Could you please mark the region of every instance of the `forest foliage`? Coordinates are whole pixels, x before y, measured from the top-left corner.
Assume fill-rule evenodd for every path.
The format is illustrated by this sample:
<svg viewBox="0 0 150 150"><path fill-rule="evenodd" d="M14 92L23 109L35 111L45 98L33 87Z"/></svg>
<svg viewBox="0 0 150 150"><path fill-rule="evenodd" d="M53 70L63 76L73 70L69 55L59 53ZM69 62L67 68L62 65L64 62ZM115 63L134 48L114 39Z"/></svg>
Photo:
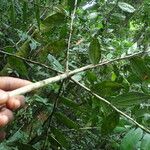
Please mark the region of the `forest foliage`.
<svg viewBox="0 0 150 150"><path fill-rule="evenodd" d="M51 150L64 149L71 150L135 150L150 150L150 49L150 0L0 0L0 76L12 76L30 80L34 82L49 78L84 67L87 68L75 74L26 94L26 107L14 113L16 119L6 128L7 134L6 140L0 143L0 150Z"/></svg>

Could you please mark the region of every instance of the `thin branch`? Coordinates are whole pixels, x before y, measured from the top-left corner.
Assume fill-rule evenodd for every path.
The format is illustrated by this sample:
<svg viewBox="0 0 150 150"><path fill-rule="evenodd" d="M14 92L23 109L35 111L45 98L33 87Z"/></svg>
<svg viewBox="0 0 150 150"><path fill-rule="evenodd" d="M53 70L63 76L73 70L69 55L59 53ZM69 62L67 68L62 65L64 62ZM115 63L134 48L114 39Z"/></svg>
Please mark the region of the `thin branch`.
<svg viewBox="0 0 150 150"><path fill-rule="evenodd" d="M22 60L26 62L34 64L45 68L55 72L58 73L58 72L61 73L63 72L60 72L44 64L42 64L38 62L24 58L25 57L18 56L14 54L6 52L1 49L0 48L0 53L5 55L6 53L7 56L11 56Z"/></svg>
<svg viewBox="0 0 150 150"><path fill-rule="evenodd" d="M115 106L112 104L107 100L93 92L87 87L75 80L72 81L74 82L81 87L90 93L101 101L102 101L106 104L110 106L112 109L116 111L121 115L127 119L129 119L131 121L140 128L144 130L145 132L150 133L150 130L142 125L140 124L132 118L120 110Z"/></svg>
<svg viewBox="0 0 150 150"><path fill-rule="evenodd" d="M66 71L70 70L69 69L69 52L71 44L71 41L73 29L73 25L76 11L77 7L77 1L79 0L75 0L74 8L73 12L71 16L70 30L68 42L68 44L66 56Z"/></svg>
<svg viewBox="0 0 150 150"><path fill-rule="evenodd" d="M59 100L60 95L63 93L62 88L63 90L64 81L64 79L61 83L57 96L55 100L53 108L51 113L45 121L43 125L44 127L46 123L48 120L48 123L47 130L45 134L46 134L46 138L44 144L43 142L43 147L45 147L46 143L47 139L48 141L48 136L51 130L51 125L54 114L56 111Z"/></svg>
<svg viewBox="0 0 150 150"><path fill-rule="evenodd" d="M82 130L90 130L101 129L101 127L82 127L84 128L72 129L68 129L62 130L65 132L73 131Z"/></svg>
<svg viewBox="0 0 150 150"><path fill-rule="evenodd" d="M36 89L38 89L42 87L51 83L52 83L65 79L74 75L83 71L84 71L95 68L97 67L106 65L114 62L123 60L131 58L141 54L142 54L146 53L142 51L143 52L140 52L130 55L125 56L125 57L114 59L110 61L105 61L95 65L92 64L79 68L72 71L66 72L61 74L54 77L49 78L38 82L34 83L31 84L20 88L10 92L9 93L10 96L14 96L27 93L28 92L32 91ZM147 53L150 52L150 51L145 52Z"/></svg>
<svg viewBox="0 0 150 150"><path fill-rule="evenodd" d="M59 97L62 95L63 91L62 91L64 83L65 80L64 79L61 83L57 96L55 100L51 114L50 114L43 124L44 127L48 120L48 125L49 123L48 127L50 127L51 126L52 118L57 108L58 103L59 101Z"/></svg>
<svg viewBox="0 0 150 150"><path fill-rule="evenodd" d="M108 101L105 99L94 93L89 89L83 85L71 78L72 81L76 83L80 86L84 88L89 92L107 104L119 113L126 118L130 120L134 123L139 127L143 129L143 130L147 132L148 131L149 133L149 130L144 127L137 122L132 118L127 115L114 106ZM93 65L89 65L78 69L85 71L83 70L88 70L88 68L91 69L95 67L106 65L112 63L116 61L119 61L131 58L139 55L146 53L144 52L139 52L137 53L123 57L124 58L119 58L109 61L104 62L96 65L95 66ZM21 88L17 90L15 90L9 93L11 97L12 96L13 96L26 93L27 92L31 91L37 88L38 87L34 88L34 85L37 83L34 83L30 85L32 87L30 87L26 86L23 88L24 89ZM1 52L6 55L15 57L19 59L21 59L25 61L27 61L31 63L36 64L51 70L51 68L50 67L43 64L41 64L38 62L32 61L19 56L19 57L17 56L6 52L0 51ZM29 87L29 91L24 91L25 88L26 90L26 87L27 87L28 90ZM147 54L148 53L150 52L150 51L146 51ZM61 73L63 72L60 72L56 70L57 72ZM75 70L71 72L76 72ZM56 77L52 77L54 78L58 77L57 75ZM77 73L79 73L78 70ZM48 78L51 79L53 78ZM52 84L52 79L51 82ZM42 82L44 81L39 81ZM68 76L69 78L69 75ZM42 85L41 86L42 88Z"/></svg>

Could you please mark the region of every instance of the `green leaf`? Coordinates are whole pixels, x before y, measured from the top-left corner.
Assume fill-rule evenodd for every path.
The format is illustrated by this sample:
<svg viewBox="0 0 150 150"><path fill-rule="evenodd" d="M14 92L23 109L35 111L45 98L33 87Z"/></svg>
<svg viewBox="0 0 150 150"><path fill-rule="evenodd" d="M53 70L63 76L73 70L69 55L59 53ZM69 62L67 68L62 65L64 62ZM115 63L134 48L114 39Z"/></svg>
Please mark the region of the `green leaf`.
<svg viewBox="0 0 150 150"><path fill-rule="evenodd" d="M10 13L10 19L12 23L13 26L15 26L16 22L16 14L15 5L15 1L13 0L11 0Z"/></svg>
<svg viewBox="0 0 150 150"><path fill-rule="evenodd" d="M114 112L110 114L104 118L102 123L101 130L102 134L105 135L111 133L118 124L119 122L119 114L116 112Z"/></svg>
<svg viewBox="0 0 150 150"><path fill-rule="evenodd" d="M118 2L118 6L121 7L119 8L126 12L133 13L135 10L135 8L129 4L124 2Z"/></svg>
<svg viewBox="0 0 150 150"><path fill-rule="evenodd" d="M98 83L94 85L93 84L92 90L98 94L101 95L108 96L115 93L117 91L118 91L123 88L123 85L119 83L112 81L104 81L99 83Z"/></svg>
<svg viewBox="0 0 150 150"><path fill-rule="evenodd" d="M27 12L28 8L27 10L28 6L28 2L25 0L23 2L23 9L22 7L23 15L23 22L26 23L27 21Z"/></svg>
<svg viewBox="0 0 150 150"><path fill-rule="evenodd" d="M48 54L48 57L47 57L49 61L53 67L55 69L59 71L63 71L63 67L62 66L56 58L50 54Z"/></svg>
<svg viewBox="0 0 150 150"><path fill-rule="evenodd" d="M95 73L91 71L87 71L86 74L86 76L88 80L90 83L95 83L93 82L97 81L97 77Z"/></svg>
<svg viewBox="0 0 150 150"><path fill-rule="evenodd" d="M79 104L70 99L63 97L61 97L61 101L64 105L69 107L70 108L71 108L76 111L85 112L86 111L84 107L84 109L80 106L79 105Z"/></svg>
<svg viewBox="0 0 150 150"><path fill-rule="evenodd" d="M146 80L150 78L150 73L149 69L146 65L143 59L139 57L134 57L136 58L131 58L130 61L131 67L133 72L138 78L142 80Z"/></svg>
<svg viewBox="0 0 150 150"><path fill-rule="evenodd" d="M114 13L111 15L117 19L124 21L126 18L127 17L122 14L118 13Z"/></svg>
<svg viewBox="0 0 150 150"><path fill-rule="evenodd" d="M69 145L68 140L63 134L61 131L53 127L51 129L53 130L51 130L57 140L61 145L63 147L67 149L69 148Z"/></svg>
<svg viewBox="0 0 150 150"><path fill-rule="evenodd" d="M150 107L147 106L150 104L146 103L148 104L145 103L145 104L146 105L141 107L140 105L136 105L132 110L132 115L133 115L137 118L139 118L145 115L145 114L149 114L150 112Z"/></svg>
<svg viewBox="0 0 150 150"><path fill-rule="evenodd" d="M146 80L142 82L141 87L142 91L147 94L150 94L150 80Z"/></svg>
<svg viewBox="0 0 150 150"><path fill-rule="evenodd" d="M38 25L38 26L40 30L40 7L39 9L40 5L40 0L35 0L34 4L35 2L35 14Z"/></svg>
<svg viewBox="0 0 150 150"><path fill-rule="evenodd" d="M128 130L128 128L119 126L118 126L114 129L114 133L121 133L129 131Z"/></svg>
<svg viewBox="0 0 150 150"><path fill-rule="evenodd" d="M40 103L46 106L49 106L50 108L50 102L49 104L46 98L39 97L41 96L35 94L33 97L34 101L38 102L40 105Z"/></svg>
<svg viewBox="0 0 150 150"><path fill-rule="evenodd" d="M29 135L25 132L22 131L18 131L16 132L6 141L10 144L8 145L13 145L11 146L15 145L15 142L19 142L18 141L23 143L24 142L27 140L28 136Z"/></svg>
<svg viewBox="0 0 150 150"><path fill-rule="evenodd" d="M93 12L91 13L87 16L89 20L90 18L91 20L97 18L98 17L98 13L97 12Z"/></svg>
<svg viewBox="0 0 150 150"><path fill-rule="evenodd" d="M74 11L75 4L75 0L68 0L68 3L70 14L73 9ZM77 3L77 7L81 2L81 0L78 0Z"/></svg>
<svg viewBox="0 0 150 150"><path fill-rule="evenodd" d="M120 147L121 150L132 150L136 149L136 147L138 143L141 139L143 134L143 132L139 127L138 129L134 130L136 129L131 129L125 136L122 141Z"/></svg>
<svg viewBox="0 0 150 150"><path fill-rule="evenodd" d="M31 51L36 50L37 47L40 46L40 43L33 39L31 39L31 41L29 45L30 45L30 47Z"/></svg>
<svg viewBox="0 0 150 150"><path fill-rule="evenodd" d="M38 150L36 149L31 145L29 144L18 143L16 144L18 148L18 149L25 150Z"/></svg>
<svg viewBox="0 0 150 150"><path fill-rule="evenodd" d="M28 71L26 66L22 60L12 57L9 57L8 60L8 62L14 70L15 70L21 75L25 77L29 76L28 75Z"/></svg>
<svg viewBox="0 0 150 150"><path fill-rule="evenodd" d="M71 128L78 130L79 129L79 125L70 119L65 115L59 112L60 113L56 113L55 115L58 121L62 122L63 124L67 126L67 127L73 129Z"/></svg>
<svg viewBox="0 0 150 150"><path fill-rule="evenodd" d="M99 62L101 58L101 47L98 39L97 38L93 38L90 44L89 49L89 56L91 63L95 64L99 63Z"/></svg>
<svg viewBox="0 0 150 150"><path fill-rule="evenodd" d="M41 51L42 51L42 55L39 55L38 57L38 61L42 62L40 63L45 63L46 59L48 55L48 54L53 53L51 54L56 54L58 56L59 53L59 56L61 55L63 50L66 48L66 44L64 39L62 39L60 40L54 41L47 44L43 47ZM62 57L58 57L60 58ZM52 63L51 65L53 65Z"/></svg>
<svg viewBox="0 0 150 150"><path fill-rule="evenodd" d="M60 13L62 12L58 12L53 14L52 14L48 16L42 21L41 22L40 28L42 32L42 33L46 33L50 31L51 31L52 28L52 31L54 27L58 27L64 25L66 22L67 24L67 17L65 13L64 12Z"/></svg>
<svg viewBox="0 0 150 150"><path fill-rule="evenodd" d="M8 146L7 145L6 143L2 142L0 145L0 150L12 150L12 147ZM14 148L13 150L15 150Z"/></svg>
<svg viewBox="0 0 150 150"><path fill-rule="evenodd" d="M60 12L56 13L45 18L42 22L43 25L51 27L60 25L64 23L65 21L66 23L66 15L63 13L58 13Z"/></svg>
<svg viewBox="0 0 150 150"><path fill-rule="evenodd" d="M116 98L112 98L111 101L113 104L119 107L125 107L129 106L136 105L140 104L145 101L149 101L147 100L150 99L150 95L142 93L136 92L128 92L130 93L125 93L115 97Z"/></svg>
<svg viewBox="0 0 150 150"><path fill-rule="evenodd" d="M141 150L149 150L150 148L150 134L145 134L145 135L142 140L141 143Z"/></svg>

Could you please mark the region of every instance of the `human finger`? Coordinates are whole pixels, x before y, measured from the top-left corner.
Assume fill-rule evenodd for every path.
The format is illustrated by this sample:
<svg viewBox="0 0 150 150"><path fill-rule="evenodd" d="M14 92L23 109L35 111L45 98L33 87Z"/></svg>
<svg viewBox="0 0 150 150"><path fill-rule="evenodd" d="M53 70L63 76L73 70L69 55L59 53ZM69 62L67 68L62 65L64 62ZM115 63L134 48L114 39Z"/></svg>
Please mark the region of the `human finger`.
<svg viewBox="0 0 150 150"><path fill-rule="evenodd" d="M12 77L0 77L0 89L7 91L11 91L12 90L25 86L29 84L31 84L31 82L23 79L20 79Z"/></svg>
<svg viewBox="0 0 150 150"><path fill-rule="evenodd" d="M6 102L9 98L9 97L8 93L0 89L0 105L2 105L6 103Z"/></svg>
<svg viewBox="0 0 150 150"><path fill-rule="evenodd" d="M5 126L10 122L13 120L13 115L12 111L8 110L10 109L5 108L1 108L0 111L0 127L4 127Z"/></svg>
<svg viewBox="0 0 150 150"><path fill-rule="evenodd" d="M12 110L15 110L24 106L25 102L25 97L21 95L13 97L10 97L6 104L6 107Z"/></svg>

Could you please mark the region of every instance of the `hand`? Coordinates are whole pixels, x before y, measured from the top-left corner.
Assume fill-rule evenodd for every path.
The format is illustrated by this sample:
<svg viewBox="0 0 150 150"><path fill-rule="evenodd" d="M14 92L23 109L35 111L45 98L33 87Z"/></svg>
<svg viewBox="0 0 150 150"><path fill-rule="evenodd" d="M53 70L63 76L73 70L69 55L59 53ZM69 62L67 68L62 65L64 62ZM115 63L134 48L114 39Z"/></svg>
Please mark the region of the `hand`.
<svg viewBox="0 0 150 150"><path fill-rule="evenodd" d="M24 96L20 95L13 97L9 97L8 92L24 86L32 83L26 80L19 79L11 77L0 77L0 128L3 127L4 127L13 120L13 112L11 112L19 108L21 108L24 104ZM1 131L0 134L0 139L4 139L6 134L4 131Z"/></svg>

